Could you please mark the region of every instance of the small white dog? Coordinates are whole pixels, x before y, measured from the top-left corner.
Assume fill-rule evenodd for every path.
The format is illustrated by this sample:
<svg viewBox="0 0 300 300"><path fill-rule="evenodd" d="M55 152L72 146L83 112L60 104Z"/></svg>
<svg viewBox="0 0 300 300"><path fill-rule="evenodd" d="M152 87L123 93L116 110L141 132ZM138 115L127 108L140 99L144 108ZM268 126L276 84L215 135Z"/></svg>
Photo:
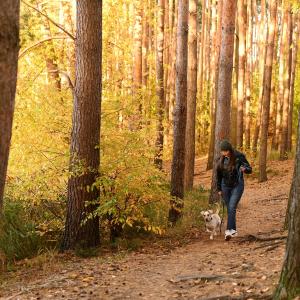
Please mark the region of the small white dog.
<svg viewBox="0 0 300 300"><path fill-rule="evenodd" d="M215 213L213 213L213 210L202 211L201 214L203 217L205 221L206 231L210 233L210 239L213 240L215 234L216 236L217 234L220 229L221 223L221 219L219 215L219 207Z"/></svg>

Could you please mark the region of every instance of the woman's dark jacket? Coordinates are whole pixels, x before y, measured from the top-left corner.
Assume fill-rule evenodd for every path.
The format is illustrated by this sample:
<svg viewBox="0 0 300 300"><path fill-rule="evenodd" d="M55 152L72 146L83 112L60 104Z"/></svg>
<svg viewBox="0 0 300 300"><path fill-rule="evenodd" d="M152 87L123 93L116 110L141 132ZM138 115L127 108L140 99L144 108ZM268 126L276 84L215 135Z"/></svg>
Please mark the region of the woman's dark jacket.
<svg viewBox="0 0 300 300"><path fill-rule="evenodd" d="M252 169L244 154L238 151L234 150L235 162L235 166L234 168L226 167L226 160L228 159L223 156L220 157L218 162L217 171L217 190L220 191L222 190L222 184L223 184L227 187L235 187L238 183L240 178L241 178L243 179L243 175L240 169L242 167L246 168L245 169L244 173L248 174L252 174Z"/></svg>

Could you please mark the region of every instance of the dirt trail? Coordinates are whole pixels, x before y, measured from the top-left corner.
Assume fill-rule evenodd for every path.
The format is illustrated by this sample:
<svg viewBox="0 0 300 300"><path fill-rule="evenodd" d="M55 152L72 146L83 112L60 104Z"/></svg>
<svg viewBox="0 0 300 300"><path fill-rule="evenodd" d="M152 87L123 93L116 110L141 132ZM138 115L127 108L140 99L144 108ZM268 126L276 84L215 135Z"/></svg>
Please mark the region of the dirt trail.
<svg viewBox="0 0 300 300"><path fill-rule="evenodd" d="M279 274L284 253L284 240L258 241L246 241L249 234L263 238L285 235L281 230L283 225L286 205L292 173L293 161L287 162L270 162L272 173L268 182L260 184L251 179L247 180L245 193L239 208L237 219L239 237L229 242L224 242L223 235L218 237L212 242L204 232L198 241L171 251L165 250L149 251L146 248L111 261L104 261L100 258L84 259L75 258L67 264L48 271L37 271L35 278L24 271L18 273L18 277L15 282L2 286L0 293L0 299L122 299L200 299L269 299L278 280ZM198 160L195 182L209 187L210 179L210 173L204 172L205 160Z"/></svg>

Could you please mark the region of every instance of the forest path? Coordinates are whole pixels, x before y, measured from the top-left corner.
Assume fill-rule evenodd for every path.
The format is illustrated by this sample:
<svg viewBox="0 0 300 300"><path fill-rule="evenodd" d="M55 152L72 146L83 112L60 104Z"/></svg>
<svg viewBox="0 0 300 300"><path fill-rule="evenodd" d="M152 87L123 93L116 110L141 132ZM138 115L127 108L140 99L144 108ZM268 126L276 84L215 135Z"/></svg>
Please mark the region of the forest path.
<svg viewBox="0 0 300 300"><path fill-rule="evenodd" d="M253 179L248 179L245 192L238 211L237 219L239 237L229 242L223 241L223 234L211 242L204 232L196 242L170 250L166 249L160 250L142 249L111 260L100 257L87 259L73 258L66 264L59 266L52 266L45 270L35 270L34 274L29 270L18 271L15 280L2 285L0 293L0 299L134 299L199 299L269 299L278 280L284 253L284 240L258 241L252 241L248 239L250 234L263 238L281 236L285 234L282 230L293 167L293 161L284 162L270 162L269 166L272 171L269 181L265 183L259 183ZM196 163L196 184L200 183L205 186L209 186L210 180L210 174L204 171L205 165L205 159L199 159Z"/></svg>

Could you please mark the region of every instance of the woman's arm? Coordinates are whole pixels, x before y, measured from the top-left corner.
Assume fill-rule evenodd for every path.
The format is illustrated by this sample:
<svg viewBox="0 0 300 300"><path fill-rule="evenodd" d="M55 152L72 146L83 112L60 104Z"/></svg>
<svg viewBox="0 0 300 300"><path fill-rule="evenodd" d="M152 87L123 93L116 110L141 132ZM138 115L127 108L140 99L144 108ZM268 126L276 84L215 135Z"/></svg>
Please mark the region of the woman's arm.
<svg viewBox="0 0 300 300"><path fill-rule="evenodd" d="M222 191L222 186L221 188L223 173L222 175L222 171L219 164L218 163L217 170L217 190L218 192Z"/></svg>
<svg viewBox="0 0 300 300"><path fill-rule="evenodd" d="M244 168L244 173L249 174L253 173L252 172L252 168L246 158L245 155L242 155L241 158L241 167Z"/></svg>

